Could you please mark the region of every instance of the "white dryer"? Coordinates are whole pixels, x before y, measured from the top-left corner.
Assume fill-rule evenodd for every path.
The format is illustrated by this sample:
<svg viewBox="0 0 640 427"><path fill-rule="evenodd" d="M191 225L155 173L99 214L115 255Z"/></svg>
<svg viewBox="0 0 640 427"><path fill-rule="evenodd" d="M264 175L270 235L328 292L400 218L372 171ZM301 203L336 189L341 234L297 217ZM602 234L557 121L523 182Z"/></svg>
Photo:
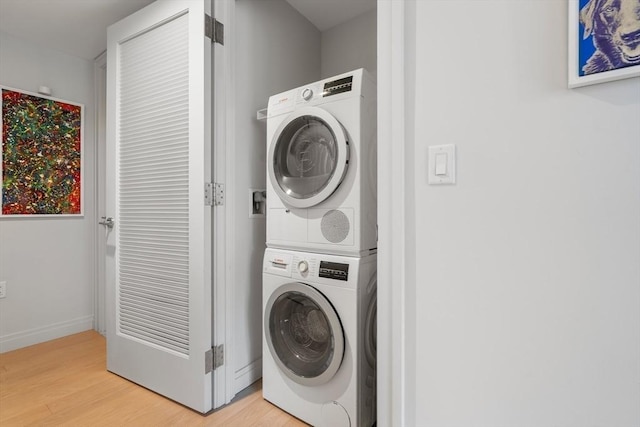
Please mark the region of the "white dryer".
<svg viewBox="0 0 640 427"><path fill-rule="evenodd" d="M313 426L338 427L372 426L376 419L376 381L375 376L376 326L376 254L361 258L308 253L267 248L263 266L263 395L266 400Z"/></svg>
<svg viewBox="0 0 640 427"><path fill-rule="evenodd" d="M267 118L267 246L305 250L314 252L351 255L363 255L373 252L377 246L377 210L376 89L375 82L363 68L269 97Z"/></svg>

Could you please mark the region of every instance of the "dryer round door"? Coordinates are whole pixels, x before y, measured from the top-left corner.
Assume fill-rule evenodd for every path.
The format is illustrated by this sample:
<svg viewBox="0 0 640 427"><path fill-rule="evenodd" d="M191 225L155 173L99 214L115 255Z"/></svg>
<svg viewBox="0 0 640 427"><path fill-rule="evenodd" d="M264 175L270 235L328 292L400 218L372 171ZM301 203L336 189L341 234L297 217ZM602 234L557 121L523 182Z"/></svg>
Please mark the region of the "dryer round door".
<svg viewBox="0 0 640 427"><path fill-rule="evenodd" d="M334 308L322 294L311 286L297 282L293 282L279 286L270 297L265 307L264 318L265 337L271 354L280 370L296 383L309 386L316 386L328 382L338 371L344 355L344 335L339 318Z"/></svg>
<svg viewBox="0 0 640 427"><path fill-rule="evenodd" d="M346 132L338 121L329 112L317 107L307 107L292 113L280 124L269 147L268 174L274 189L284 203L297 208L306 208L314 206L327 199L339 186L347 170L349 157L349 146Z"/></svg>

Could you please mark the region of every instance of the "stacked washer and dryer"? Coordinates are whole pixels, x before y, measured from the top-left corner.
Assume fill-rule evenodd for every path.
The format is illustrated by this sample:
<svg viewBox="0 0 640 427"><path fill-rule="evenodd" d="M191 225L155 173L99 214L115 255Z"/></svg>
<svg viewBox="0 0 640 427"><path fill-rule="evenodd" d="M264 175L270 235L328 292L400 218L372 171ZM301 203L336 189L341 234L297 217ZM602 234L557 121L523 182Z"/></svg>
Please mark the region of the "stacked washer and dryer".
<svg viewBox="0 0 640 427"><path fill-rule="evenodd" d="M376 418L376 250L377 246L376 181L376 84L365 70L360 69L269 97L267 118L267 245L263 266L263 398L311 425L333 427L374 425Z"/></svg>

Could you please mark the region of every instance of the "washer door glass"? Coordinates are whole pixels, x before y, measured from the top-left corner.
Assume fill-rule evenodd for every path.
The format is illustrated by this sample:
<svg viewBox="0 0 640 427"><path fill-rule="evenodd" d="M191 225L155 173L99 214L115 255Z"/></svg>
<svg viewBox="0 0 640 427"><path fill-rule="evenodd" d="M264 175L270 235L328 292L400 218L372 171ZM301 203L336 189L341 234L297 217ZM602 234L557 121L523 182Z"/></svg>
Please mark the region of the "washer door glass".
<svg viewBox="0 0 640 427"><path fill-rule="evenodd" d="M283 372L295 382L306 385L318 385L326 383L334 376L340 366L344 351L344 337L339 319L334 309L322 294L310 286L300 283L290 283L279 287L270 297L265 310L265 333L270 351L276 363Z"/></svg>
<svg viewBox="0 0 640 427"><path fill-rule="evenodd" d="M316 205L331 195L338 187L346 171L348 162L348 144L344 130L334 117L322 109L312 107L303 109L289 116L281 125L270 148L270 164L269 173L275 190L283 201L295 207L304 208Z"/></svg>

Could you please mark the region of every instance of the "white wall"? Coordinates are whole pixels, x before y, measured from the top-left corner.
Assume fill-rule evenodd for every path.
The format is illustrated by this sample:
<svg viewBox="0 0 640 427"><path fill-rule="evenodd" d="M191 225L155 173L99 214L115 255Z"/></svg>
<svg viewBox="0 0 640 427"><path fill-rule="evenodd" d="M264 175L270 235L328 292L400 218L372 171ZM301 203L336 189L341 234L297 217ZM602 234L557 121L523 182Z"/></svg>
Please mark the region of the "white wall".
<svg viewBox="0 0 640 427"><path fill-rule="evenodd" d="M230 259L233 264L233 279L231 285L235 307L234 314L233 354L232 358L236 371L236 393L261 376L262 328L262 258L264 253L266 234L264 218L249 218L251 202L248 189L266 189L266 122L259 122L256 118L256 111L266 108L269 96L320 79L320 32L284 0L236 0L235 59L236 126L233 153L229 153L230 162L233 166L233 181L227 184L227 201L233 204L234 214L228 218L233 231L235 250Z"/></svg>
<svg viewBox="0 0 640 427"><path fill-rule="evenodd" d="M407 177L412 183L407 204L410 211L407 238L413 249L415 270L410 271L406 300L410 302L407 335L408 348L409 420L416 425L469 427L474 426L613 426L640 426L640 101L640 78L635 78L571 90L567 89L567 2L527 0L516 1L421 1L409 4L406 47L408 56L416 59L408 62ZM456 186L427 186L427 146L456 143L459 160Z"/></svg>
<svg viewBox="0 0 640 427"><path fill-rule="evenodd" d="M376 10L374 9L362 15L322 32L321 39L321 79L326 78L360 68L365 68L376 79L377 60L376 15Z"/></svg>
<svg viewBox="0 0 640 427"><path fill-rule="evenodd" d="M46 49L0 32L0 84L36 93L40 85L51 87L53 97L84 104L84 218L0 218L0 281L7 281L7 297L0 300L0 353L91 328L93 320L93 249L95 218L93 202L94 172L94 116L93 63L57 51Z"/></svg>

